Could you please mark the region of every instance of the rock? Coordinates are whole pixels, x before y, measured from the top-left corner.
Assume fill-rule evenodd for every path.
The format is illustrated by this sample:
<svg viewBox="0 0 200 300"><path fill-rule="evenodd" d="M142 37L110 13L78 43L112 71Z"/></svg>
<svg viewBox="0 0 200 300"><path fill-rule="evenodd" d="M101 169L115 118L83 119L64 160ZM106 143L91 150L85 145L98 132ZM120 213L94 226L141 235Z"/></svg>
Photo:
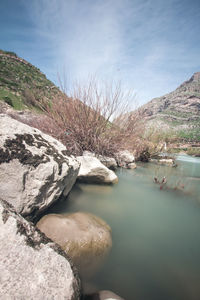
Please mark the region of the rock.
<svg viewBox="0 0 200 300"><path fill-rule="evenodd" d="M94 157L98 158L102 164L106 166L108 168L112 170L116 170L117 168L117 163L115 159L116 158L110 157L109 157L101 155L96 155L96 154L89 151L84 151L83 154L83 156L87 156Z"/></svg>
<svg viewBox="0 0 200 300"><path fill-rule="evenodd" d="M105 156L99 155L98 158L102 164L106 166L108 168L112 170L116 170L117 168L117 163L115 159L115 158Z"/></svg>
<svg viewBox="0 0 200 300"><path fill-rule="evenodd" d="M135 158L133 154L131 154L128 150L124 150L119 152L116 154L118 164L120 167L124 167L126 168L128 164L129 164L135 161Z"/></svg>
<svg viewBox="0 0 200 300"><path fill-rule="evenodd" d="M98 268L109 251L112 245L111 230L109 226L102 220L96 216L88 213L75 213L66 215L52 214L47 215L41 218L41 220L37 223L37 227L48 237L60 245L61 247L67 254L78 269L80 274L85 278L91 276Z"/></svg>
<svg viewBox="0 0 200 300"><path fill-rule="evenodd" d="M118 178L115 173L111 170L110 170L99 161L96 157L88 156L78 156L77 159L81 165L80 168L78 175L78 179L80 182L91 183L96 183L107 184L116 183L118 182Z"/></svg>
<svg viewBox="0 0 200 300"><path fill-rule="evenodd" d="M85 152L84 150L82 156L88 156L95 157L96 156L95 153L85 150Z"/></svg>
<svg viewBox="0 0 200 300"><path fill-rule="evenodd" d="M151 162L161 165L165 165L175 167L176 165L174 160L172 159L150 159L150 163Z"/></svg>
<svg viewBox="0 0 200 300"><path fill-rule="evenodd" d="M162 159L158 160L158 163L162 165L165 165L174 166L174 160L172 159Z"/></svg>
<svg viewBox="0 0 200 300"><path fill-rule="evenodd" d="M0 115L0 196L14 206L17 211L24 216L36 215L55 201L63 192L66 196L71 189L77 177L79 169L79 164L75 158L66 155L67 153L65 146L55 139L43 133L38 130L13 119L6 115Z"/></svg>
<svg viewBox="0 0 200 300"><path fill-rule="evenodd" d="M106 290L101 290L103 291L100 291L96 293L89 295L85 296L84 300L125 300L114 293L110 291Z"/></svg>
<svg viewBox="0 0 200 300"><path fill-rule="evenodd" d="M57 245L47 238L22 217L17 214L11 206L11 205L0 199L0 278L0 299L55 299L76 300L80 299L80 281L75 270L71 265L64 251Z"/></svg>
<svg viewBox="0 0 200 300"><path fill-rule="evenodd" d="M130 163L128 164L127 165L127 169L133 169L137 168L137 165L134 163Z"/></svg>

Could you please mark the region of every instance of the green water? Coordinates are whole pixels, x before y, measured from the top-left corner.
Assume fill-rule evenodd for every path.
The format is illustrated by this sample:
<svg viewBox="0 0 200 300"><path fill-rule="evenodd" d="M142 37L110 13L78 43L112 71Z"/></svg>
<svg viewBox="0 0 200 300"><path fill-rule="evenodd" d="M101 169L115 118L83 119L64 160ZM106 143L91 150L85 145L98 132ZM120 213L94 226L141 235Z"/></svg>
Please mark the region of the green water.
<svg viewBox="0 0 200 300"><path fill-rule="evenodd" d="M112 227L113 248L103 267L90 282L91 290L110 289L127 300L200 300L200 159L186 156L179 156L177 162L179 167L175 168L149 164L140 164L136 170L118 170L119 182L116 186L105 186L76 184L68 197L67 201L57 203L49 212L60 213L80 211L91 212L103 218ZM163 187L153 182L155 175L160 181L165 176L168 182Z"/></svg>

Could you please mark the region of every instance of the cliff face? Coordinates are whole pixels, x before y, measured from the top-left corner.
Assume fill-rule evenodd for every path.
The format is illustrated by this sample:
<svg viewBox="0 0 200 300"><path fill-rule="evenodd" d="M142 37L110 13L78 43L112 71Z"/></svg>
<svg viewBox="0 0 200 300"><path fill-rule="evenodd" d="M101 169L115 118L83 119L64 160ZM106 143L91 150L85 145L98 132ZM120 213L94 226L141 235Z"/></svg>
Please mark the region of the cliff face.
<svg viewBox="0 0 200 300"><path fill-rule="evenodd" d="M187 140L200 141L200 72L198 72L193 74L193 76L182 84L174 91L159 98L155 98L146 104L141 107L142 112L146 118L148 124L152 125L155 124L164 128L172 129L176 130L177 136Z"/></svg>
<svg viewBox="0 0 200 300"><path fill-rule="evenodd" d="M142 108L146 116L155 116L160 113L167 113L171 110L172 115L174 111L181 113L186 113L196 115L200 115L200 72L196 72L188 81L186 81L182 84L174 91L159 98L155 98L146 104Z"/></svg>

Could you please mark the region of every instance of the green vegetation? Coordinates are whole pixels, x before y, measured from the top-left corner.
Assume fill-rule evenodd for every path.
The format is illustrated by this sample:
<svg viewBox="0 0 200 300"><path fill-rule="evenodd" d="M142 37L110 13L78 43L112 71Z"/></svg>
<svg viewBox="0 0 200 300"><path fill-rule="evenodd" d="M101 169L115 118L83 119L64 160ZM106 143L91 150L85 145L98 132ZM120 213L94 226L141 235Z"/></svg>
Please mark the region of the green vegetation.
<svg viewBox="0 0 200 300"><path fill-rule="evenodd" d="M174 111L176 110L165 110L161 112L161 114L166 115L173 116L181 118L188 118L188 117L193 115L192 112Z"/></svg>
<svg viewBox="0 0 200 300"><path fill-rule="evenodd" d="M22 101L21 97L7 90L0 88L0 100L5 102L14 108L14 109L18 110L22 110L26 107L25 106Z"/></svg>
<svg viewBox="0 0 200 300"><path fill-rule="evenodd" d="M200 157L200 147L190 147L192 148L188 148L186 153L189 155L196 156Z"/></svg>
<svg viewBox="0 0 200 300"><path fill-rule="evenodd" d="M14 52L8 51L4 51L0 49L0 54L5 54L17 57L17 54Z"/></svg>
<svg viewBox="0 0 200 300"><path fill-rule="evenodd" d="M26 107L32 109L36 107L37 111L41 101L42 102L45 100L51 100L56 94L61 93L57 87L50 81L46 77L40 70L24 60L20 58L13 52L5 51L0 50L0 100L4 101L10 105L15 109L20 110Z"/></svg>
<svg viewBox="0 0 200 300"><path fill-rule="evenodd" d="M181 139L185 141L195 141L199 142L200 140L200 132L198 128L196 130L196 128L192 130L181 130L177 132L177 138Z"/></svg>

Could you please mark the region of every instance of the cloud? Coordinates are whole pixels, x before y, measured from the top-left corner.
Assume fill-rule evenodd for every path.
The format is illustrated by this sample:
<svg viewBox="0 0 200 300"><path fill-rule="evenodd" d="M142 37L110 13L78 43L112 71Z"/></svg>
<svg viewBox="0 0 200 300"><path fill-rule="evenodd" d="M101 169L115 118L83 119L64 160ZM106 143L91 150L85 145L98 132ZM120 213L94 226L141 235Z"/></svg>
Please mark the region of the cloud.
<svg viewBox="0 0 200 300"><path fill-rule="evenodd" d="M130 88L135 88L141 103L171 90L180 82L186 79L184 76L192 70L196 71L195 64L198 59L198 52L194 45L195 35L192 30L197 34L199 27L198 19L199 15L198 10L191 7L188 0L170 0L166 1L152 0L98 0L94 1L90 0L37 0L29 2L21 0L26 5L35 29L38 44L45 49L43 56L48 56L49 68L48 73L60 72L64 69L70 79L87 77L88 74L94 73L108 79L121 79L124 84Z"/></svg>

